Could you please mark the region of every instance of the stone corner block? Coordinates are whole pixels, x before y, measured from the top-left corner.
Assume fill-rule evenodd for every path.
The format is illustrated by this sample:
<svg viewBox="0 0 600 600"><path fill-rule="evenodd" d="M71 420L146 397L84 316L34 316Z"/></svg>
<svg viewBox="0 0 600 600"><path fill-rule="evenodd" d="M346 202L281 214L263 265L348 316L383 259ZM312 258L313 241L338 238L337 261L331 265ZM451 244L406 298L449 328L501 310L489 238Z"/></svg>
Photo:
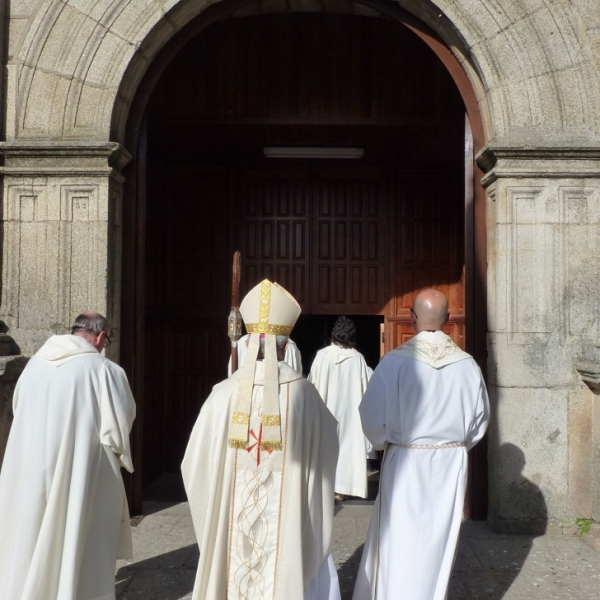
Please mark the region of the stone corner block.
<svg viewBox="0 0 600 600"><path fill-rule="evenodd" d="M590 526L590 531L585 533L581 536L582 540L589 546L595 550L600 551L600 523L595 523Z"/></svg>

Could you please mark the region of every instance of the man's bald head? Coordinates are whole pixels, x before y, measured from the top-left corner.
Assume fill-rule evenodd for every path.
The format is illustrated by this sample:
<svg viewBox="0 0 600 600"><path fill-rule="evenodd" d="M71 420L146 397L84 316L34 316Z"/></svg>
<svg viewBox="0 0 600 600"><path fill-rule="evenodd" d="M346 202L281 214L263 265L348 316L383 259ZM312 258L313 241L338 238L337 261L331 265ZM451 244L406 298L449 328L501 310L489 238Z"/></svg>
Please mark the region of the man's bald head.
<svg viewBox="0 0 600 600"><path fill-rule="evenodd" d="M417 333L426 330L442 330L449 318L448 309L448 302L446 297L442 292L432 289L425 289L420 292L415 299L413 308L413 312L411 316L414 328Z"/></svg>

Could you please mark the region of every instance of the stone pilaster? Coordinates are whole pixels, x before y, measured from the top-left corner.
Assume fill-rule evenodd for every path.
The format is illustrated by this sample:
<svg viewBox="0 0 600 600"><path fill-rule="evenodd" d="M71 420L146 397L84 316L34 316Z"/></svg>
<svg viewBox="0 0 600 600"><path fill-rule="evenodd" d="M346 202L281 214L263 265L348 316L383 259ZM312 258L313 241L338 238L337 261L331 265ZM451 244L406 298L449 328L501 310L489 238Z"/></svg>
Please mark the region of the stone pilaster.
<svg viewBox="0 0 600 600"><path fill-rule="evenodd" d="M0 463L2 458L12 419L11 403L14 386L29 357L54 333L68 333L73 317L89 308L105 314L113 326L115 343L111 348L111 356L118 359L121 244L122 178L118 172L129 159L129 155L118 143L69 143L41 144L0 143L0 153L4 154L2 221L2 279L0 316L4 321L10 334L11 356L5 357L8 337L0 334Z"/></svg>
<svg viewBox="0 0 600 600"><path fill-rule="evenodd" d="M93 309L106 315L114 326L115 336L118 342L121 244L122 178L118 172L130 157L117 143L74 143L38 144L6 143L0 145L0 152L4 154L3 181L3 236L2 301L0 315L24 355L32 355L51 334L67 332L74 316L87 309Z"/></svg>
<svg viewBox="0 0 600 600"><path fill-rule="evenodd" d="M575 516L589 516L593 505L594 473L592 466L598 436L593 435L594 404L591 392L582 382L575 363L600 360L600 211L600 151L596 149L560 148L491 148L479 156L480 163L488 172L484 180L488 194L488 221L489 383L493 406L493 420L490 431L490 521L499 531L543 531L550 514L552 523L567 522Z"/></svg>

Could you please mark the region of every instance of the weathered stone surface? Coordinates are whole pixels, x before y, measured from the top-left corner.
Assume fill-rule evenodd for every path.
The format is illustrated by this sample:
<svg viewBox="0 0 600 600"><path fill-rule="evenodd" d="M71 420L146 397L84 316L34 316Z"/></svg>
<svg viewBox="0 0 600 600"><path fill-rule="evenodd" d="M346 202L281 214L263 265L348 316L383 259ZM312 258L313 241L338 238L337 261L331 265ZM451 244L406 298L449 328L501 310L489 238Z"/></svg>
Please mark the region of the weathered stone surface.
<svg viewBox="0 0 600 600"><path fill-rule="evenodd" d="M490 518L498 528L540 530L546 520L563 522L585 510L600 515L600 412L597 397L581 387L581 365L600 363L600 130L600 16L596 0L435 0L398 0L399 5L427 23L450 47L470 79L481 110L487 146L479 158L487 188L489 378L495 413L490 433ZM91 307L106 313L117 329L117 343L110 349L118 359L121 183L119 171L128 158L115 144L123 141L130 107L143 75L167 41L212 3L193 0L18 0L10 4L6 65L4 166L3 207L2 305L0 314L25 356L35 351L50 334L66 332L75 313ZM291 10L322 10L327 3L293 0Z"/></svg>
<svg viewBox="0 0 600 600"><path fill-rule="evenodd" d="M589 517L592 513L593 483L596 474L593 467L593 452L595 423L593 417L593 394L587 389L582 387L569 392L569 424L568 428L569 476L568 482L569 498L569 506L572 514L582 517Z"/></svg>
<svg viewBox="0 0 600 600"><path fill-rule="evenodd" d="M600 81L598 77L599 45L597 39L597 18L586 0L554 2L551 8L540 2L489 3L482 0L439 0L435 5L427 0L399 0L404 8L422 18L448 42L470 72L472 81L479 80L486 91L482 101L488 136L505 137L541 129L559 139L572 134L597 144L600 133L600 109L594 99L600 96ZM127 66L137 48L144 44L146 54L153 57L166 40L161 33L161 22L167 20L174 30L179 30L205 7L203 3L181 0L177 3L148 0L122 0L107 11L104 2L94 3L82 1L64 4L58 0L51 0L44 11L36 12L38 6L22 2L12 9L11 17L21 35L11 49L11 63L19 67L8 76L17 77L20 94L26 103L12 106L18 113L16 134L44 138L51 131L51 124L67 117L61 129L79 137L108 137L112 111L102 105L113 106ZM77 87L93 84L111 92L98 99L98 118L90 125L81 126L72 120L82 99ZM69 85L65 101L56 91L61 87L58 76L78 81L78 85ZM63 33L77 21L82 33L74 40ZM44 89L53 89L49 105L48 94L38 94ZM23 67L32 70L25 78L19 73ZM155 40L153 49L148 46L148 38ZM313 10L321 10L319 3Z"/></svg>
<svg viewBox="0 0 600 600"><path fill-rule="evenodd" d="M484 522L463 522L455 561L448 592L448 600L502 599L507 600L596 600L600 583L600 553L592 551L577 535L548 534L541 536L495 534ZM151 513L133 528L134 557L132 561L119 561L116 577L118 600L189 600L193 589L198 554L195 539L191 537L192 523L186 503L173 506L154 504ZM372 507L363 506L345 506L335 514L333 552L338 569L342 600L351 600Z"/></svg>
<svg viewBox="0 0 600 600"><path fill-rule="evenodd" d="M20 356L0 357L0 468L2 463L8 438L13 416L12 409L12 401L15 386L20 375L28 362L28 358Z"/></svg>
<svg viewBox="0 0 600 600"><path fill-rule="evenodd" d="M593 549L600 552L600 523L594 523L590 526L590 530L588 532L584 532L581 537L583 541L589 545Z"/></svg>

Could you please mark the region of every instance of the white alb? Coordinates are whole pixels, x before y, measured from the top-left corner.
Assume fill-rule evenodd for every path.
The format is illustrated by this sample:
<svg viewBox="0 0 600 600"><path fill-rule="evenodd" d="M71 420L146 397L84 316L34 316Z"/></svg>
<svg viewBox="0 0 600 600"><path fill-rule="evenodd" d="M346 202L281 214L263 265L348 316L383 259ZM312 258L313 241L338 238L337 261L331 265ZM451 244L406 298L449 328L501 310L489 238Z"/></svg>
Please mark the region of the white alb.
<svg viewBox="0 0 600 600"><path fill-rule="evenodd" d="M335 483L335 493L366 498L368 494L367 483L366 454L365 438L362 428L358 408L368 384L370 373L362 354L353 348L342 348L334 343L317 353L308 378L316 387L328 408L338 421L338 432L340 447L340 452L337 465Z"/></svg>
<svg viewBox="0 0 600 600"><path fill-rule="evenodd" d="M0 512L3 516L0 539L0 600L115 600L115 559L131 557L132 548L128 509L120 467L133 471L129 445L129 432L135 416L135 406L125 374L120 367L103 356L84 338L72 335L52 336L27 365L16 387L13 403L14 418L0 476Z"/></svg>
<svg viewBox="0 0 600 600"><path fill-rule="evenodd" d="M485 385L479 368L471 356L461 350L441 331L420 333L406 344L387 354L374 372L360 407L364 432L376 449L386 449L381 475L380 491L374 510L360 566L353 600L445 600L460 528L467 478L467 452L484 436L489 418L489 403Z"/></svg>

